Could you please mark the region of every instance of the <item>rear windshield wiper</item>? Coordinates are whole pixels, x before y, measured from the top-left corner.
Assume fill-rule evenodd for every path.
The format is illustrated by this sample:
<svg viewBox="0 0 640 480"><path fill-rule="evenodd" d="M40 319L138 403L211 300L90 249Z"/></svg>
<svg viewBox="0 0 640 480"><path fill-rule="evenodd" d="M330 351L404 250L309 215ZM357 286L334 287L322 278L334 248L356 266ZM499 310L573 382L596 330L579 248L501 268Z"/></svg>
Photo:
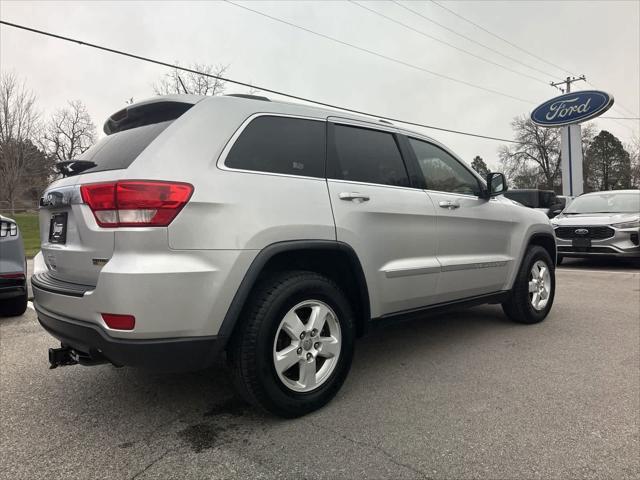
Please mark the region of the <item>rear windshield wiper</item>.
<svg viewBox="0 0 640 480"><path fill-rule="evenodd" d="M76 175L84 171L96 166L98 165L94 162L86 160L70 160L56 163L55 167L58 171L64 177L68 177Z"/></svg>

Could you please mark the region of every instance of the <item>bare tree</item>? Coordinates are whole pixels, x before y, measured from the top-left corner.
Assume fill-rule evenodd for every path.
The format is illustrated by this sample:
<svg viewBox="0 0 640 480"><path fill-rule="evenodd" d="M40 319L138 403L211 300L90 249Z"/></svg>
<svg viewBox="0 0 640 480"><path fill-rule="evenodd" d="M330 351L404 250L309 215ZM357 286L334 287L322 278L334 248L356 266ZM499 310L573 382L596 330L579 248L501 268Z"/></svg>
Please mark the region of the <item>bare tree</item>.
<svg viewBox="0 0 640 480"><path fill-rule="evenodd" d="M33 147L40 127L39 120L39 114L35 105L36 97L23 83L19 82L13 74L3 74L0 78L0 194L9 204L11 211L15 213L15 202L23 187L23 176L38 149Z"/></svg>
<svg viewBox="0 0 640 480"><path fill-rule="evenodd" d="M177 68L173 68L162 77L153 87L154 91L157 95L178 94L219 95L224 92L226 82L207 75L223 76L228 69L228 65L211 65L194 63L190 68L192 70L202 72L202 74L182 71Z"/></svg>
<svg viewBox="0 0 640 480"><path fill-rule="evenodd" d="M79 100L69 101L67 107L57 110L52 116L46 127L44 135L44 142L47 152L54 157L57 162L65 161L73 159L84 152L95 143L96 137L96 127L87 111L86 106Z"/></svg>
<svg viewBox="0 0 640 480"><path fill-rule="evenodd" d="M632 188L640 189L640 136L636 133L629 144L627 144L626 149L630 154L630 181Z"/></svg>
<svg viewBox="0 0 640 480"><path fill-rule="evenodd" d="M560 129L540 127L523 115L514 119L511 125L515 132L515 140L521 143L514 146L502 146L499 150L499 156L506 174L512 179L517 186L553 188L560 180ZM536 185L518 185L520 179L531 181L532 171L537 171Z"/></svg>
<svg viewBox="0 0 640 480"><path fill-rule="evenodd" d="M536 125L528 117L522 116L515 118L512 122L516 140L521 143L513 146L500 146L499 151L499 156L505 173L517 188L534 188L559 189L561 185L561 163L560 128L547 128ZM585 124L582 129L582 138L583 152L587 149L595 133L595 128L590 124Z"/></svg>

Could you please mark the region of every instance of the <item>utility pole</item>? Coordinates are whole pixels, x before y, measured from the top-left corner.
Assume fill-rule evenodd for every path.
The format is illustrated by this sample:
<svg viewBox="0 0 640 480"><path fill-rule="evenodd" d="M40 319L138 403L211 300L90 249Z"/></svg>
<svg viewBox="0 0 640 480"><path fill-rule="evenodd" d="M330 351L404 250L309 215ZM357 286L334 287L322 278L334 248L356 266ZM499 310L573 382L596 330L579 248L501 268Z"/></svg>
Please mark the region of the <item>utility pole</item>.
<svg viewBox="0 0 640 480"><path fill-rule="evenodd" d="M556 82L550 82L551 86L559 89L563 93L570 93L571 89L571 84L577 81L587 81L584 74L579 77L572 77L568 76L564 81ZM565 90L559 87L563 84L565 85Z"/></svg>
<svg viewBox="0 0 640 480"><path fill-rule="evenodd" d="M563 195L572 196L577 196L583 193L583 157L581 137L581 128L580 124L574 124L561 127L561 158ZM586 81L585 74L578 77L574 77L568 76L564 81L556 82L550 82L550 85L558 89L564 94L571 93L571 84L578 81ZM564 84L565 88L559 87Z"/></svg>

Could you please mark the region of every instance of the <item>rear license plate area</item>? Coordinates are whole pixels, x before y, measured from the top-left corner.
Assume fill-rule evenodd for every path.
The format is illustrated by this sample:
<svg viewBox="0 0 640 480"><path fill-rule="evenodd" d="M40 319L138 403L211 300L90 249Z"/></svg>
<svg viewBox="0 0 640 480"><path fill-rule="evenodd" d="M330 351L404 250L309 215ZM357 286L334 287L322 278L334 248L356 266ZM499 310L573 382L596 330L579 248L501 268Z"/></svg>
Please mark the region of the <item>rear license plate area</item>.
<svg viewBox="0 0 640 480"><path fill-rule="evenodd" d="M589 238L574 238L572 241L572 246L575 248L580 248L582 249L591 248L591 239Z"/></svg>
<svg viewBox="0 0 640 480"><path fill-rule="evenodd" d="M67 223L68 215L67 211L66 212L53 214L50 220L49 238L49 242L53 244L66 244Z"/></svg>

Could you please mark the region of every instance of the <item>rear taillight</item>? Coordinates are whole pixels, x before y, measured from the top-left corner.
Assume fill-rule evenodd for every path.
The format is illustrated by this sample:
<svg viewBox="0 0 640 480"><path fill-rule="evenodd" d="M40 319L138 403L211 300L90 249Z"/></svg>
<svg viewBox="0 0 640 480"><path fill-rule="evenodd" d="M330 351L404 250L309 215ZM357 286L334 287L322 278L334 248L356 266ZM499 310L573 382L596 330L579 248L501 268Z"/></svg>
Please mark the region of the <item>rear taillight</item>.
<svg viewBox="0 0 640 480"><path fill-rule="evenodd" d="M187 183L137 180L131 181L123 181L89 184L80 187L83 200L91 209L99 226L104 227L131 227L168 226L188 201L193 192L193 186Z"/></svg>

